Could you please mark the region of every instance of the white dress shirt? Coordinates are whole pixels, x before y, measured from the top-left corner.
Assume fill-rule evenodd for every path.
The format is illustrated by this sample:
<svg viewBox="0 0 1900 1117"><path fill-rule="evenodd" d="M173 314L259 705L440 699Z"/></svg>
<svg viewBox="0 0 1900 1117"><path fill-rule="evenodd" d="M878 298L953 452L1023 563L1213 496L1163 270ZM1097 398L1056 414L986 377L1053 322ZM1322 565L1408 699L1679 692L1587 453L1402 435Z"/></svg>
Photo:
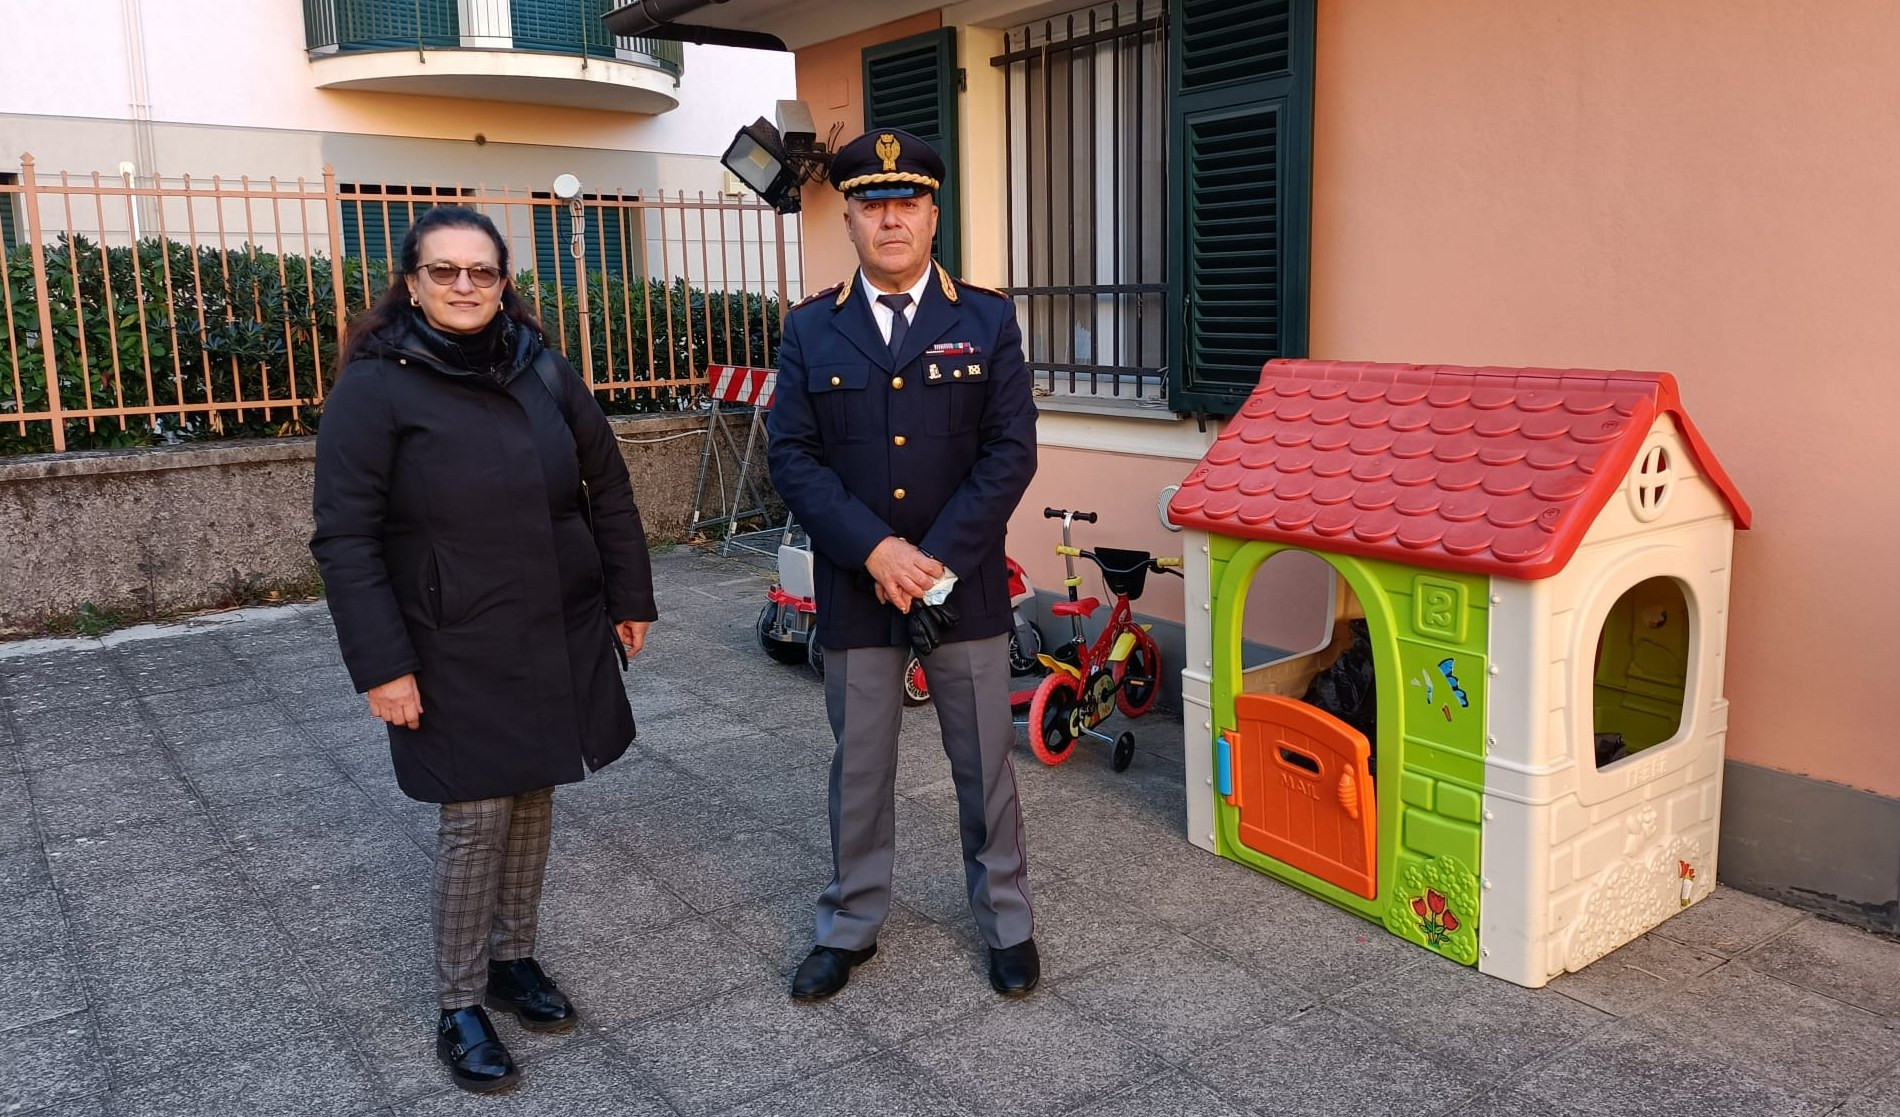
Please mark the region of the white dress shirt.
<svg viewBox="0 0 1900 1117"><path fill-rule="evenodd" d="M879 296L887 293L875 289L860 269L858 280L869 302L876 323L884 340L889 342L894 311L877 300ZM922 296L934 272L934 267L927 265L919 279L908 291L912 301L905 309L907 324L913 322Z"/></svg>

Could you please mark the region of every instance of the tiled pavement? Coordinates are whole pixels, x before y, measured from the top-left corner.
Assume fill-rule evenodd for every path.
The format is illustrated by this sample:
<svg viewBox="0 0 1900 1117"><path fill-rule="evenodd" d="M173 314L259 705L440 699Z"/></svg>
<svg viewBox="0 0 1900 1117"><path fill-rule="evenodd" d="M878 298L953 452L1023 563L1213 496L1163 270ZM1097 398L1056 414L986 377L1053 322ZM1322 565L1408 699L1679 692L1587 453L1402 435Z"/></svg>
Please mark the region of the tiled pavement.
<svg viewBox="0 0 1900 1117"><path fill-rule="evenodd" d="M1448 1114L1577 1117L1642 1114L1891 1117L1900 1113L1900 946L1728 889L1586 971L1530 992L1444 962L1313 899L1189 846L1183 838L1180 726L1161 713L1132 725L1142 746L1132 770L1117 775L1096 747L1056 770L1018 753L1047 980L1023 1003L995 998L963 899L950 784L928 707L907 714L900 775L898 901L879 954L832 1003L790 1004L784 978L808 945L809 904L829 865L822 802L828 739L817 680L762 656L751 629L768 578L749 562L680 551L658 557L663 619L627 680L642 732L626 760L560 793L540 956L586 1013L577 1035L546 1039L500 1024L524 1065L524 1085L502 1098L457 1093L433 1061L426 899L434 811L395 790L381 731L348 685L320 604L91 641L0 649L0 1114L299 1114L1024 1115Z"/></svg>

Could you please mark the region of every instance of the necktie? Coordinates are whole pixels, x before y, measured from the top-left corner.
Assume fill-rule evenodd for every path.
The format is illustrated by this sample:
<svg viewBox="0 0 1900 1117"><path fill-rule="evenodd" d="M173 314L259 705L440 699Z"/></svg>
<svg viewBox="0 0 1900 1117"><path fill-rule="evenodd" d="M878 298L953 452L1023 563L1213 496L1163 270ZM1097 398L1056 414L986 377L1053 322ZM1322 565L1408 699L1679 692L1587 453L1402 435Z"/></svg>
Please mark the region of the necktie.
<svg viewBox="0 0 1900 1117"><path fill-rule="evenodd" d="M889 336L889 347L894 357L900 349L908 330L908 322L905 311L912 301L909 293L878 295L878 301L892 310L893 316Z"/></svg>

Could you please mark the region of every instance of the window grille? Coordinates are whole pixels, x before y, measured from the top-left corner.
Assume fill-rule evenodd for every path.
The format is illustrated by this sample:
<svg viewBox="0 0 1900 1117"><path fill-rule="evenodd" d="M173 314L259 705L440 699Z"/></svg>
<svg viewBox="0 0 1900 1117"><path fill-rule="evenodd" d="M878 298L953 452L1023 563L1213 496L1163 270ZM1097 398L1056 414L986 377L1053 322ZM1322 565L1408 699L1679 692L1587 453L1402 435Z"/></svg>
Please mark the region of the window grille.
<svg viewBox="0 0 1900 1117"><path fill-rule="evenodd" d="M1023 324L1025 353L1040 396L1129 400L1153 407L1165 407L1168 340L1166 277L1168 83L1167 14L1163 0L1116 0L1012 29L993 65L1007 70L1010 290Z"/></svg>

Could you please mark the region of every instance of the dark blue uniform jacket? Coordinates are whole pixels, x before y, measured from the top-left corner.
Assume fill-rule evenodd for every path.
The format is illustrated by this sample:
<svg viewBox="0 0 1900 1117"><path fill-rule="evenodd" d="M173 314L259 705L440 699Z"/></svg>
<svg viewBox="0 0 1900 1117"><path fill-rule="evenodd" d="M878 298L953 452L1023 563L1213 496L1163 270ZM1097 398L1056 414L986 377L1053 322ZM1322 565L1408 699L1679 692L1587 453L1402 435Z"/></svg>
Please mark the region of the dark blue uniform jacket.
<svg viewBox="0 0 1900 1117"><path fill-rule="evenodd" d="M949 566L959 579L949 603L961 617L949 639L975 639L1003 634L1011 629L1004 544L1006 524L1036 470L1035 408L1013 304L998 293L958 282L933 263L933 277L916 309L901 351L893 355L876 325L858 278L808 301L787 314L774 402L768 422L772 482L813 541L818 634L824 646L839 648L900 645L906 641L904 620L892 607L878 603L864 563L876 544L895 533Z"/></svg>

